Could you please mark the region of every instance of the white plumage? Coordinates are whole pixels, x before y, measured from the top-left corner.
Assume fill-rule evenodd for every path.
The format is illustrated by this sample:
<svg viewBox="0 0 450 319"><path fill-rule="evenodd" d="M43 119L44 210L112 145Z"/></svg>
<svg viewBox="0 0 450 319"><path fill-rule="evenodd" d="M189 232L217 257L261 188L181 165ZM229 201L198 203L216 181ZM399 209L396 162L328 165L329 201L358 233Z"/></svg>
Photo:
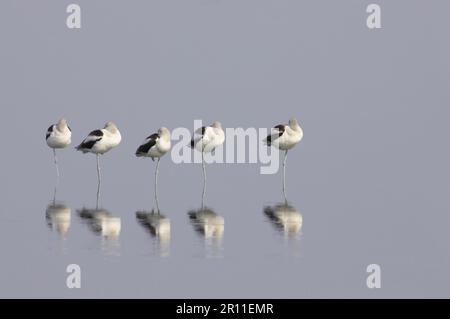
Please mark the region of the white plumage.
<svg viewBox="0 0 450 319"><path fill-rule="evenodd" d="M289 122L289 124L281 124L274 127L270 135L266 137L264 141L268 146L272 145L281 150L287 151L291 149L302 140L303 136L303 131L294 117Z"/></svg>
<svg viewBox="0 0 450 319"><path fill-rule="evenodd" d="M58 123L51 125L48 129L46 135L46 141L48 146L53 149L61 149L67 147L71 142L71 130L65 118L58 120Z"/></svg>
<svg viewBox="0 0 450 319"><path fill-rule="evenodd" d="M220 122L216 121L210 126L205 126L200 128L196 131L192 140L191 141L191 147L201 152L207 153L214 151L215 148L223 144L225 140L225 135Z"/></svg>
<svg viewBox="0 0 450 319"><path fill-rule="evenodd" d="M94 130L90 133L76 149L85 153L104 154L120 144L122 138L120 132L115 124L111 122L107 122L103 129Z"/></svg>
<svg viewBox="0 0 450 319"><path fill-rule="evenodd" d="M144 141L138 148L136 152L136 157L149 157L153 160L155 158L159 158L166 154L170 150L171 146L171 135L169 130L165 127L161 127L158 132L151 135L147 137Z"/></svg>

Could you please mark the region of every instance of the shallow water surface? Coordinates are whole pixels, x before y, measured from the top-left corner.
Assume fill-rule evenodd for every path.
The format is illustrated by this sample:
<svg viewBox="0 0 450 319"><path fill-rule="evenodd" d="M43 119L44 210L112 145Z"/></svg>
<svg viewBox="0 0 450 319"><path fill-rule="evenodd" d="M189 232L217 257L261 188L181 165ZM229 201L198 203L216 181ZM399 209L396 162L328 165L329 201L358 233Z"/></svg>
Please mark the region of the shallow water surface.
<svg viewBox="0 0 450 319"><path fill-rule="evenodd" d="M443 1L430 6L422 1L382 1L383 27L379 30L367 30L365 5L349 1L174 1L168 2L80 1L83 21L81 30L68 30L65 25L65 6L51 1L4 0L0 5L0 66L0 110L2 145L0 172L0 297L108 297L169 298L449 297L449 210L449 76L448 13L450 4ZM144 138L161 127L192 129L196 118L209 124L218 119L228 128L268 128L297 116L305 134L303 140L289 154L287 165L287 205L282 194L281 173L260 175L261 164L207 164L208 189L202 206L202 170L200 164L175 164L168 154L161 160L158 199L160 212L155 211L153 180L155 163L147 159L137 159L133 154ZM106 121L115 121L123 135L122 144L101 158L103 176L100 199L96 201L97 183L95 156L81 154L73 149L90 131L103 126ZM45 144L45 129L64 115L74 131L70 148L58 152L61 174L56 194L52 152ZM382 289L367 289L367 265L380 264ZM72 263L81 267L81 289L66 288L67 268Z"/></svg>

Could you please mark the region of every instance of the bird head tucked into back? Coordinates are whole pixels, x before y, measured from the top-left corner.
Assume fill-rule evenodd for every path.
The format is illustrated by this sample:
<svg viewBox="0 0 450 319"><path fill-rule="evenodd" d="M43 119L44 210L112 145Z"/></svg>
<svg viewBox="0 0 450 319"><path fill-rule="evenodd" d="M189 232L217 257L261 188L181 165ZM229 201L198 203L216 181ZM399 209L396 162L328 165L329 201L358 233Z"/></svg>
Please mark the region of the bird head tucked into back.
<svg viewBox="0 0 450 319"><path fill-rule="evenodd" d="M65 130L68 126L67 120L64 118L62 118L58 121L57 126L58 130L61 131Z"/></svg>
<svg viewBox="0 0 450 319"><path fill-rule="evenodd" d="M104 127L104 129L105 129L114 134L115 133L119 130L118 129L115 123L111 122L107 122Z"/></svg>
<svg viewBox="0 0 450 319"><path fill-rule="evenodd" d="M158 135L162 137L162 138L166 138L170 139L170 130L165 127L161 127L158 131Z"/></svg>
<svg viewBox="0 0 450 319"><path fill-rule="evenodd" d="M297 130L300 128L299 124L296 118L294 117L289 120L289 125L292 129Z"/></svg>
<svg viewBox="0 0 450 319"><path fill-rule="evenodd" d="M219 129L222 129L222 125L219 121L215 121L211 126L211 127Z"/></svg>

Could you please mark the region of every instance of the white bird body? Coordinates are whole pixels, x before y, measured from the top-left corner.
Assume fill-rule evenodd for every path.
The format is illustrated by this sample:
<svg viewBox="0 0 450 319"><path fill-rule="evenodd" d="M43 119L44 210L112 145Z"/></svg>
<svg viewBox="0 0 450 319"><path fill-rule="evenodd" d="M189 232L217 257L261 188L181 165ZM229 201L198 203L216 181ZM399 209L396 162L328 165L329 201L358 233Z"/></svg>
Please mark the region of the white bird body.
<svg viewBox="0 0 450 319"><path fill-rule="evenodd" d="M139 147L136 152L136 157L149 157L153 159L155 158L159 158L166 154L170 150L171 146L171 135L169 130L165 127L161 127L158 131L158 133L155 133L147 137Z"/></svg>
<svg viewBox="0 0 450 319"><path fill-rule="evenodd" d="M281 150L287 151L291 149L302 140L303 136L303 131L295 118L294 118L289 121L289 124L282 124L278 125L273 128L271 133L264 141L268 146L272 145Z"/></svg>
<svg viewBox="0 0 450 319"><path fill-rule="evenodd" d="M104 154L120 144L122 138L120 132L115 124L111 122L108 122L103 129L92 131L83 141L76 149L85 153Z"/></svg>
<svg viewBox="0 0 450 319"><path fill-rule="evenodd" d="M66 120L62 119L57 122L59 123L50 126L47 131L46 136L46 141L48 146L53 149L61 149L67 147L71 142L71 131Z"/></svg>
<svg viewBox="0 0 450 319"><path fill-rule="evenodd" d="M225 135L220 122L215 122L210 126L205 126L196 130L194 137L191 141L191 147L201 152L207 153L213 151L217 147L223 144L225 140Z"/></svg>

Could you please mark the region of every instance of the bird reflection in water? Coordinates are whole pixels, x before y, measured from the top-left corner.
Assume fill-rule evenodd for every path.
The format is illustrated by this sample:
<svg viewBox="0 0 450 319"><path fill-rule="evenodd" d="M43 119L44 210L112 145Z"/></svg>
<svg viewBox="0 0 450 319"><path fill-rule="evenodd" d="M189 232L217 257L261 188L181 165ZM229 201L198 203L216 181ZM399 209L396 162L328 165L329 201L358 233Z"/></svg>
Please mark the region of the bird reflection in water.
<svg viewBox="0 0 450 319"><path fill-rule="evenodd" d="M290 238L297 237L301 232L302 225L303 221L302 215L296 210L296 208L286 202L280 203L273 206L266 206L264 209L264 213L268 218L277 230L282 233L285 237Z"/></svg>
<svg viewBox="0 0 450 319"><path fill-rule="evenodd" d="M49 206L48 204L45 214L46 221L48 226L54 231L55 231L64 238L70 227L71 219L71 209L63 204L57 204L54 200Z"/></svg>
<svg viewBox="0 0 450 319"><path fill-rule="evenodd" d="M93 209L83 208L78 210L77 211L78 215L86 222L93 233L102 237L102 249L107 253L117 253L119 246L119 237L121 229L121 221L120 217L115 216L105 209Z"/></svg>
<svg viewBox="0 0 450 319"><path fill-rule="evenodd" d="M189 211L188 215L193 226L195 231L201 235L204 238L207 257L223 257L222 253L223 251L224 220L224 218L216 213L213 209L201 206L203 207L201 209Z"/></svg>
<svg viewBox="0 0 450 319"><path fill-rule="evenodd" d="M166 217L158 212L152 211L151 212L145 211L137 211L136 214L136 218L139 223L154 237L156 246L156 252L162 257L168 257L170 253L171 230L171 226L170 219Z"/></svg>
<svg viewBox="0 0 450 319"><path fill-rule="evenodd" d="M54 231L56 231L61 237L65 237L70 227L71 219L71 209L67 206L61 202L62 203L57 203L57 195L59 184L59 178L57 178L54 188L53 194L53 198L51 202L47 207L45 213L45 217L47 225Z"/></svg>

